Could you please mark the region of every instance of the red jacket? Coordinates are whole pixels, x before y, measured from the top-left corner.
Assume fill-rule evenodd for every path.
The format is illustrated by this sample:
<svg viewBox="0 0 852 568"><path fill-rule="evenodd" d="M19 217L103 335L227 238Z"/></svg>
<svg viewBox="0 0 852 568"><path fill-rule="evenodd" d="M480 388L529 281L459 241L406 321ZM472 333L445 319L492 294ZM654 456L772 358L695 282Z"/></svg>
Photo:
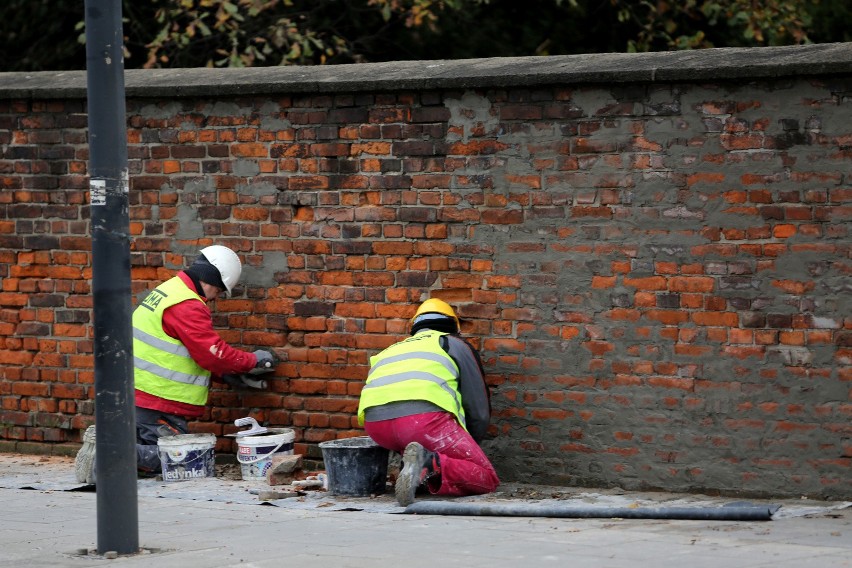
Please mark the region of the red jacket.
<svg viewBox="0 0 852 568"><path fill-rule="evenodd" d="M216 379L225 374L238 374L247 372L255 367L257 360L254 354L231 347L218 334L213 327L211 312L206 302L187 301L179 303L165 310L163 317L163 329L166 334L180 341L185 346L196 363L213 374ZM205 407L168 400L135 390L135 404L140 407L191 418L202 416ZM197 290L190 277L185 272L179 272L178 276L190 289L195 291L204 299L203 290Z"/></svg>

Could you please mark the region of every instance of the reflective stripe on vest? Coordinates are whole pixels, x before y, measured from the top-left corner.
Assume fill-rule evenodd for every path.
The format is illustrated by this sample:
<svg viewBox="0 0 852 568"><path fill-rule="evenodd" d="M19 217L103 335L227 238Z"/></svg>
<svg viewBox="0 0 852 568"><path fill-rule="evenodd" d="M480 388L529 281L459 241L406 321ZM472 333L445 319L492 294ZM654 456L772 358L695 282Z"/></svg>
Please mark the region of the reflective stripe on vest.
<svg viewBox="0 0 852 568"><path fill-rule="evenodd" d="M162 328L162 319L165 309L183 301L203 301L199 295L190 290L179 277L174 277L151 291L133 313L134 388L158 397L193 405L204 406L207 401L211 373L198 365L181 342L167 335Z"/></svg>
<svg viewBox="0 0 852 568"><path fill-rule="evenodd" d="M359 423L364 424L364 411L368 408L395 402L410 400L424 400L432 403L456 416L460 424L465 427L465 418L458 386L458 367L451 357L440 347L439 338L446 333L424 330L411 337L389 347L371 359L371 366L366 383L361 393L358 413Z"/></svg>

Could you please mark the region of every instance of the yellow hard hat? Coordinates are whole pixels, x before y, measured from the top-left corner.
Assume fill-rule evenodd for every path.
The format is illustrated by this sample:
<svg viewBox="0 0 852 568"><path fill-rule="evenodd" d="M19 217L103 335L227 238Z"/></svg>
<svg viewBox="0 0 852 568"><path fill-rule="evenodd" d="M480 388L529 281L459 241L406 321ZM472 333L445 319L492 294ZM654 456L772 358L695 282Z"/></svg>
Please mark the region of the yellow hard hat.
<svg viewBox="0 0 852 568"><path fill-rule="evenodd" d="M429 313L441 314L451 318L455 321L457 328L460 328L460 322L452 307L446 302L437 298L430 298L422 303L418 308L411 320L411 323L414 324L416 319L421 315Z"/></svg>

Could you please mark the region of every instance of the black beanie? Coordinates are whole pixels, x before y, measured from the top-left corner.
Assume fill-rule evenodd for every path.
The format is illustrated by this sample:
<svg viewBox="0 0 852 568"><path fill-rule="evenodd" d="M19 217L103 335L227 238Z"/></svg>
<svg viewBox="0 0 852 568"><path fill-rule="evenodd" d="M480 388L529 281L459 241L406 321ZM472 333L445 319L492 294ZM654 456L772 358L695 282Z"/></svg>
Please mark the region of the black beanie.
<svg viewBox="0 0 852 568"><path fill-rule="evenodd" d="M197 277L201 281L226 291L226 287L221 278L219 270L206 259L202 253L194 262L190 267L185 270L189 275Z"/></svg>

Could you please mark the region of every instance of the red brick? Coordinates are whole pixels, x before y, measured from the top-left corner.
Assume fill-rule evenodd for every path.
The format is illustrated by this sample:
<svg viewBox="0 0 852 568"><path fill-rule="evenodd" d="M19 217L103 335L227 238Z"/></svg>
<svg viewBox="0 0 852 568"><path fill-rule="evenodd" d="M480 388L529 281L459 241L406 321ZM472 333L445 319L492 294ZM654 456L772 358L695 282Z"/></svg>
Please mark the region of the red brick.
<svg viewBox="0 0 852 568"><path fill-rule="evenodd" d="M653 277L634 278L624 277L624 285L642 290L667 290L666 278L659 276L651 276Z"/></svg>
<svg viewBox="0 0 852 568"><path fill-rule="evenodd" d="M612 351L615 347L611 343L603 341L587 341L582 344L584 348L590 351L593 355L600 356L604 355L608 352Z"/></svg>
<svg viewBox="0 0 852 568"><path fill-rule="evenodd" d="M230 148L233 156L246 158L257 157L261 158L265 157L269 157L269 150L267 144L253 143L240 143L236 144L232 144Z"/></svg>
<svg viewBox="0 0 852 568"><path fill-rule="evenodd" d="M616 277L612 276L593 276L591 286L592 284L592 288L602 289L611 288L615 285L616 281Z"/></svg>
<svg viewBox="0 0 852 568"><path fill-rule="evenodd" d="M639 310L631 309L621 309L619 308L604 312L604 316L614 320L633 321L637 321L642 315Z"/></svg>
<svg viewBox="0 0 852 568"><path fill-rule="evenodd" d="M685 322L689 319L689 315L687 312L680 310L647 310L644 314L647 319L660 322L667 325L676 325Z"/></svg>
<svg viewBox="0 0 852 568"><path fill-rule="evenodd" d="M715 286L715 279L710 277L697 276L681 277L676 276L669 279L668 284L668 290L677 292L709 293L713 291Z"/></svg>
<svg viewBox="0 0 852 568"><path fill-rule="evenodd" d="M692 314L691 319L698 325L707 326L730 327L736 327L739 322L739 317L737 313L731 312L697 312Z"/></svg>
<svg viewBox="0 0 852 568"><path fill-rule="evenodd" d="M815 287L815 283L813 281L807 282L788 280L774 280L771 285L791 294L801 295L810 292Z"/></svg>

